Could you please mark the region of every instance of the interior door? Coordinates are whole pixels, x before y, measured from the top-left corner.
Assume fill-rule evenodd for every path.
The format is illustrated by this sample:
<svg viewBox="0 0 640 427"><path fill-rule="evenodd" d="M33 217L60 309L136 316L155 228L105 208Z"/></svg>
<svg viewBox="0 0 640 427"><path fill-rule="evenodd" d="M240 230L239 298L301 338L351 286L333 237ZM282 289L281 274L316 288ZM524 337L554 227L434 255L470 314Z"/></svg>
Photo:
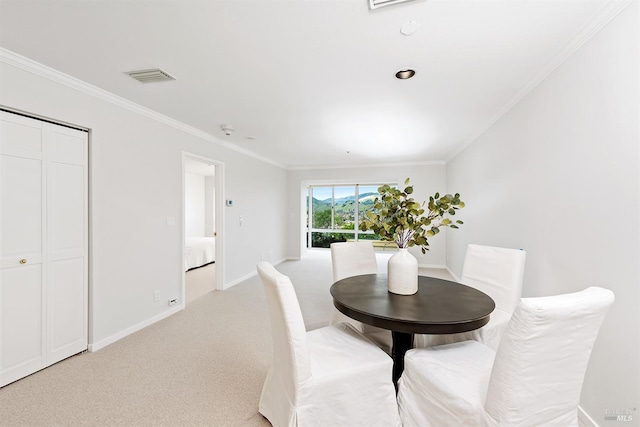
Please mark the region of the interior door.
<svg viewBox="0 0 640 427"><path fill-rule="evenodd" d="M88 181L87 164L88 136L86 132L0 111L0 387L86 349L88 341Z"/></svg>
<svg viewBox="0 0 640 427"><path fill-rule="evenodd" d="M43 193L44 182L43 169L43 159L44 147L42 133L42 123L17 116L3 114L0 127L0 385L6 384L42 368L44 364L44 304L45 298L43 256L45 242L44 227L45 209Z"/></svg>
<svg viewBox="0 0 640 427"><path fill-rule="evenodd" d="M54 125L46 129L45 136L47 143L47 252L49 256L47 274L47 354L46 363L49 365L86 349L88 344L87 317L88 286L87 233L88 228L87 199L88 192L87 183L87 133Z"/></svg>

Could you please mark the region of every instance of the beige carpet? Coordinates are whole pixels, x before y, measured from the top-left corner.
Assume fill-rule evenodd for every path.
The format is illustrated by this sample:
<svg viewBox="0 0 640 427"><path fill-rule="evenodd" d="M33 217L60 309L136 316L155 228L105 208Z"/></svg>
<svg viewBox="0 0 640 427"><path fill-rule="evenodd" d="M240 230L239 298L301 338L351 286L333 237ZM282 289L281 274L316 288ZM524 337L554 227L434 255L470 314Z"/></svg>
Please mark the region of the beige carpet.
<svg viewBox="0 0 640 427"><path fill-rule="evenodd" d="M270 425L257 411L260 392L272 355L270 328L262 286L256 276L227 290L207 292L190 302L185 310L94 353L86 353L73 357L0 389L0 427L40 426L266 426ZM308 330L327 325L332 308L329 290L331 283L331 263L328 251L316 251L301 261L286 262L276 267L293 280Z"/></svg>
<svg viewBox="0 0 640 427"><path fill-rule="evenodd" d="M210 264L194 269L190 270L185 273L185 301L187 305L196 300L207 293L215 290L215 267L216 263L210 263Z"/></svg>

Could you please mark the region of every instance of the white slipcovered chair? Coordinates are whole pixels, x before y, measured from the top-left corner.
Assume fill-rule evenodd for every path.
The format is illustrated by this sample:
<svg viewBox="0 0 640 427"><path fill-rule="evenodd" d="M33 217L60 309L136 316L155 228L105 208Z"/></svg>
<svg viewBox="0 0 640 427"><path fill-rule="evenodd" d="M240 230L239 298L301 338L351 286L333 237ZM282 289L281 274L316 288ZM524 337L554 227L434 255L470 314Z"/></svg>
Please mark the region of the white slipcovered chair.
<svg viewBox="0 0 640 427"><path fill-rule="evenodd" d="M269 310L273 339L273 361L266 378L259 403L259 412L276 427L287 426L311 427L316 426L400 426L400 422L392 376L392 359L348 324L330 326L306 332L304 323L295 291L289 278L278 272L270 263L262 262L256 267L263 283Z"/></svg>
<svg viewBox="0 0 640 427"><path fill-rule="evenodd" d="M378 266L372 242L365 240L354 242L338 242L330 244L331 253L333 276L334 283L344 278L359 275L378 273ZM341 323L347 323L351 325L363 334L390 355L392 346L392 340L391 331L373 326L364 324L343 314L334 307L330 324L335 325Z"/></svg>
<svg viewBox="0 0 640 427"><path fill-rule="evenodd" d="M565 427L578 426L577 412L583 380L592 348L605 315L614 300L613 292L602 288L591 287L579 292L556 296L521 299L496 352L479 342L472 340L428 348L409 350L405 356L405 368L399 383L398 399L403 427L449 426L536 427Z"/></svg>
<svg viewBox="0 0 640 427"><path fill-rule="evenodd" d="M481 342L494 350L497 349L500 339L521 296L526 256L526 252L522 250L469 244L466 251L462 274L460 282L482 291L494 299L497 307L491 314L489 323L481 328L473 331L455 334L437 335L415 335L415 347L428 347L473 339Z"/></svg>

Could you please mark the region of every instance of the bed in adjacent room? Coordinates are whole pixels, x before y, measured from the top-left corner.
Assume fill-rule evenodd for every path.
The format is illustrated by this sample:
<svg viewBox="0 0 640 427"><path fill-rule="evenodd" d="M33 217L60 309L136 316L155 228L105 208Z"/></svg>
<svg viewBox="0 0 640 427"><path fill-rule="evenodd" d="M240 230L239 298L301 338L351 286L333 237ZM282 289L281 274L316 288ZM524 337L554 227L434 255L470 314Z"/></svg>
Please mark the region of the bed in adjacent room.
<svg viewBox="0 0 640 427"><path fill-rule="evenodd" d="M185 240L185 271L203 266L215 262L215 237L187 237Z"/></svg>

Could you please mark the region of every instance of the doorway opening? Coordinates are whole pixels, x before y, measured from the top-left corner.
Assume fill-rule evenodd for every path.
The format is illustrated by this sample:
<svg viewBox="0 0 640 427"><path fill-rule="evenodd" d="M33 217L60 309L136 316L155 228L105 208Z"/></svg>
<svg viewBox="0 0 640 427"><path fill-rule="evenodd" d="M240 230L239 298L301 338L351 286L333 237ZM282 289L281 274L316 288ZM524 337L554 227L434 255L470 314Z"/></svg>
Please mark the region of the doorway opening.
<svg viewBox="0 0 640 427"><path fill-rule="evenodd" d="M223 228L223 202L223 184L224 165L216 160L189 153L183 152L183 217L182 225L183 247L183 262L182 299L186 305L211 291L223 289L223 236L220 232Z"/></svg>

